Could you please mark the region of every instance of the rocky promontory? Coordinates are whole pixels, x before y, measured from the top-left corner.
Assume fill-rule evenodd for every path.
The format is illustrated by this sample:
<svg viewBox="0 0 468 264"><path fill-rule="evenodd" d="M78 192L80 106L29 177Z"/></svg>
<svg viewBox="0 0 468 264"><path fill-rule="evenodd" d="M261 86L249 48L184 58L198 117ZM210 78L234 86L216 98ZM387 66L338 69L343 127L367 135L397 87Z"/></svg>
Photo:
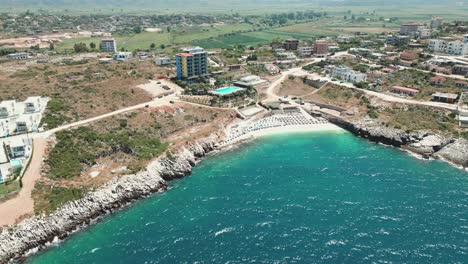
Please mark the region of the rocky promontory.
<svg viewBox="0 0 468 264"><path fill-rule="evenodd" d="M95 191L88 193L84 198L66 203L50 215L33 217L24 221L12 229L8 230L4 229L0 237L0 263L6 263L13 260L21 260L27 252L42 247L55 240L64 238L81 227L88 225L94 220L125 206L138 199L166 189L166 181L183 177L191 173L193 167L198 160L216 148L223 137L217 134L212 134L211 136L179 148L176 153L171 153L149 164L146 170L132 175L126 175L112 180Z"/></svg>
<svg viewBox="0 0 468 264"><path fill-rule="evenodd" d="M367 139L373 142L380 143L404 149L417 154L425 158L442 158L447 161L462 167L468 168L468 140L464 139L455 139L442 136L429 131L421 131L409 132L394 128L384 126L377 121L371 119L367 119L356 121L351 121L332 116L324 116L331 122L356 135Z"/></svg>

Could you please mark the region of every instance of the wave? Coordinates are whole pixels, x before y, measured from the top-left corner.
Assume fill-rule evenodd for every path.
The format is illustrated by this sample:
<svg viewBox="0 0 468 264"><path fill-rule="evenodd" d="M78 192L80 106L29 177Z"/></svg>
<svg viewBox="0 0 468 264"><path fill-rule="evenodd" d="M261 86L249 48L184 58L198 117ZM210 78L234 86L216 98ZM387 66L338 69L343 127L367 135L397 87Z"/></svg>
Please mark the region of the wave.
<svg viewBox="0 0 468 264"><path fill-rule="evenodd" d="M231 232L235 230L235 228L229 227L230 228L225 228L221 230L216 232L215 235L216 238L217 236L222 234Z"/></svg>

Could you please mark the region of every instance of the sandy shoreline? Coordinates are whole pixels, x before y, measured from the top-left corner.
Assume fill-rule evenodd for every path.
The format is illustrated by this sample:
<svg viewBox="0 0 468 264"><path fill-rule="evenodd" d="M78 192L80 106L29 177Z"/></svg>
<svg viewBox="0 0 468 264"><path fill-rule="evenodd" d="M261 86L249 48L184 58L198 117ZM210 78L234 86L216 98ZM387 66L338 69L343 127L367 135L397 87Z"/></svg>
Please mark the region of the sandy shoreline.
<svg viewBox="0 0 468 264"><path fill-rule="evenodd" d="M282 134L308 133L311 132L326 132L343 133L347 131L331 123L325 124L320 124L300 125L288 126L268 128L250 132L233 140L233 141L229 142L222 146L223 147L240 143L247 140L259 137Z"/></svg>

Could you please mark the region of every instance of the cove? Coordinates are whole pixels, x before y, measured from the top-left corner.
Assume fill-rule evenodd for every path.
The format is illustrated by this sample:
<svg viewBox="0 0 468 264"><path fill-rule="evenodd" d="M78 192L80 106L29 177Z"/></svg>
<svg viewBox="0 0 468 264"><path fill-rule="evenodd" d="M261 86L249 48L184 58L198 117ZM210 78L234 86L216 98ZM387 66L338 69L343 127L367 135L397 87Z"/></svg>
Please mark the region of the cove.
<svg viewBox="0 0 468 264"><path fill-rule="evenodd" d="M169 191L155 195L115 214L106 217L97 224L74 235L59 245L29 259L27 263L178 263L185 262L216 263L225 262L244 263L248 262L327 263L396 262L465 262L468 251L468 174L440 161L418 160L401 151L371 143L350 134L305 133L263 137L232 150L219 153L204 160L194 169L192 176L172 182Z"/></svg>

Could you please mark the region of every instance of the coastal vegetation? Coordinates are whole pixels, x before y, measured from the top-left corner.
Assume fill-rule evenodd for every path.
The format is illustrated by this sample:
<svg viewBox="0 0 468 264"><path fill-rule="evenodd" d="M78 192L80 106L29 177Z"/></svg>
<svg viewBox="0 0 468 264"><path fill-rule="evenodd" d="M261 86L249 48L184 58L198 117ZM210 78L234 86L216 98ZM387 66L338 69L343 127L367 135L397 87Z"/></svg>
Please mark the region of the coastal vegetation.
<svg viewBox="0 0 468 264"><path fill-rule="evenodd" d="M38 214L46 213L47 214L52 213L56 209L67 202L77 200L83 197L88 190L83 187L74 187L66 186L48 185L43 182L39 182L35 187L33 194L35 198L35 213Z"/></svg>
<svg viewBox="0 0 468 264"><path fill-rule="evenodd" d="M304 97L304 101L310 100L317 101L323 103L335 105L341 107L348 109L354 109L358 112L364 113L367 112L367 104L362 102L368 99L362 99L366 97L363 92L355 89L351 89L337 85L333 84L327 84L315 93Z"/></svg>
<svg viewBox="0 0 468 264"><path fill-rule="evenodd" d="M427 130L440 134L457 135L459 130L457 122L455 120L455 115L447 111L438 110L429 107L414 106L399 108L400 107L386 108L382 111L379 111L382 113L381 118L387 122L390 126L408 131Z"/></svg>
<svg viewBox="0 0 468 264"><path fill-rule="evenodd" d="M49 176L53 178L71 178L80 175L85 166L91 166L95 165L98 158L120 151L133 156L140 160L149 160L156 157L167 149L167 143L162 143L158 137L150 137L150 134L134 133L130 131L125 131L124 129L118 130L114 133L102 134L98 133L87 127L81 127L74 130L61 131L56 134L57 143L51 151L48 158L47 163L50 167L49 172ZM122 122L120 127L125 128L127 123Z"/></svg>
<svg viewBox="0 0 468 264"><path fill-rule="evenodd" d="M5 198L19 191L21 187L20 186L20 182L16 180L8 182L1 184L0 185L0 201Z"/></svg>
<svg viewBox="0 0 468 264"><path fill-rule="evenodd" d="M61 125L70 120L71 119L66 116L67 112L71 109L61 100L56 98L52 98L48 103L47 108L41 121L42 125L46 124L48 128L52 129L57 127Z"/></svg>
<svg viewBox="0 0 468 264"><path fill-rule="evenodd" d="M100 186L113 178L128 174L134 174L144 169L150 161L164 153L168 153L185 143L198 138L207 136L229 122L233 117L230 111L218 110L181 104L167 106L135 111L103 119L91 125L71 130L65 130L57 133L55 143L51 146L45 159L44 176L35 187L33 195L36 213L49 213L67 201L78 199L87 192Z"/></svg>

